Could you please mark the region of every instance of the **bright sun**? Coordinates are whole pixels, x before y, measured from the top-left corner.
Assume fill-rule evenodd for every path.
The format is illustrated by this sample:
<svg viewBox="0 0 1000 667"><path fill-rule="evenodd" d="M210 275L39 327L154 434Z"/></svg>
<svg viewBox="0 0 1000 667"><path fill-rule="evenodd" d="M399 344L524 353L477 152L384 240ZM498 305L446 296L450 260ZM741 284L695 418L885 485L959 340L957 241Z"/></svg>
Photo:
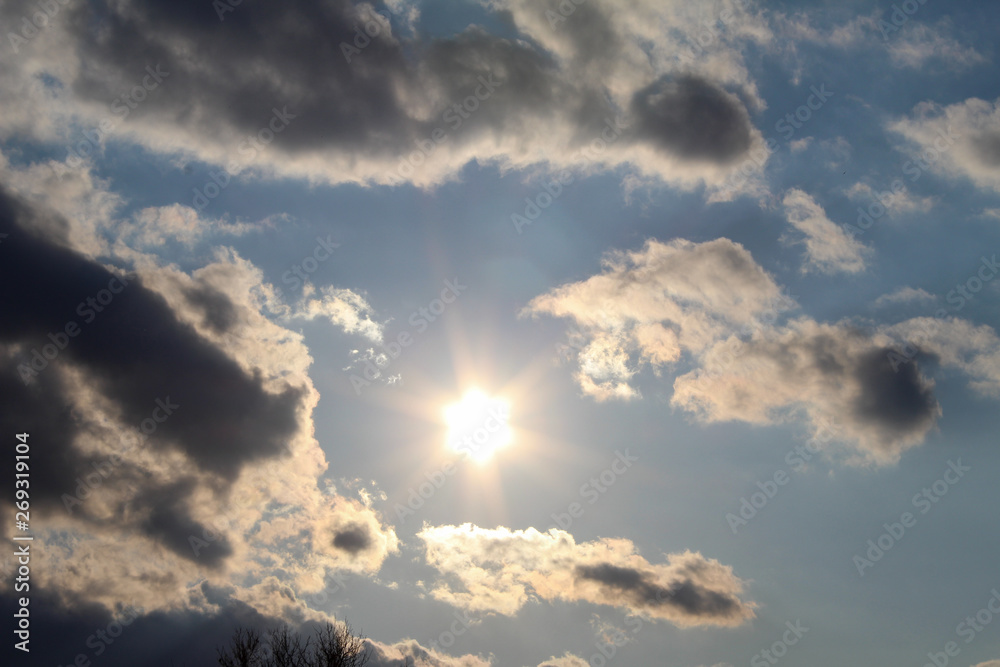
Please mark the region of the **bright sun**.
<svg viewBox="0 0 1000 667"><path fill-rule="evenodd" d="M479 389L469 389L459 402L444 408L445 421L448 427L447 444L455 451L464 453L478 463L483 464L490 460L497 451L511 442L512 436L509 426L509 404L501 399L489 397Z"/></svg>

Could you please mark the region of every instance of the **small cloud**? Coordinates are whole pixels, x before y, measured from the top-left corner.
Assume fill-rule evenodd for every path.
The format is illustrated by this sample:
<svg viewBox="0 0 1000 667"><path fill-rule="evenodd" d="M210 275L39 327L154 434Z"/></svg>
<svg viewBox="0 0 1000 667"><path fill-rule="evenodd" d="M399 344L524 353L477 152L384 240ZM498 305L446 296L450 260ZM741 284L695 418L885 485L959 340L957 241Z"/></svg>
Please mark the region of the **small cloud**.
<svg viewBox="0 0 1000 667"><path fill-rule="evenodd" d="M870 249L854 239L828 218L823 208L817 204L811 196L798 188L787 191L783 200L787 218L790 224L805 235L805 241L807 262L803 267L803 271L811 270L828 274L840 272L857 273L866 269L866 257L871 253Z"/></svg>
<svg viewBox="0 0 1000 667"><path fill-rule="evenodd" d="M882 307L889 304L896 303L903 303L915 301L930 300L934 300L935 296L922 289L916 289L907 286L899 289L894 292L878 297L874 303L875 307Z"/></svg>

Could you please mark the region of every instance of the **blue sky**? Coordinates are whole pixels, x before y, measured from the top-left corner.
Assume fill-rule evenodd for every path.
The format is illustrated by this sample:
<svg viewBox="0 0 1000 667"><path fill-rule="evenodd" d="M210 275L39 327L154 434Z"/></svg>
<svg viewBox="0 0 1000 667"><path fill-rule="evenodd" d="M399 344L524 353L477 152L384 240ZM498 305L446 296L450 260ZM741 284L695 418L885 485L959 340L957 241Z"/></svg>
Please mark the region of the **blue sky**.
<svg viewBox="0 0 1000 667"><path fill-rule="evenodd" d="M209 665L235 626L348 621L367 635L372 665L579 667L610 664L715 667L770 664L1000 666L996 514L996 408L999 397L1000 105L992 36L1000 16L990 3L544 1L351 3L100 3L5 3L0 81L0 272L0 395L4 438L27 431L31 452L31 653L7 645L14 664ZM9 620L21 605L9 556L0 601ZM114 643L89 637L138 609ZM9 493L1 524L11 540L20 534ZM90 298L103 307L91 321L76 307Z"/></svg>

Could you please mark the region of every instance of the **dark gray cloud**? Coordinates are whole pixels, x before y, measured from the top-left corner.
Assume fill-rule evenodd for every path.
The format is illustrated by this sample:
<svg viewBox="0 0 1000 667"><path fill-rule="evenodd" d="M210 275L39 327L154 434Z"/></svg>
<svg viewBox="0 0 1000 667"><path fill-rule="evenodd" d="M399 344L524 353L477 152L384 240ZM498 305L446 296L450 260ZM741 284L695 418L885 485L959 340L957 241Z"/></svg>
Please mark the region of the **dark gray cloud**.
<svg viewBox="0 0 1000 667"><path fill-rule="evenodd" d="M708 81L694 76L665 77L637 92L632 101L632 109L638 120L636 135L657 145L670 152L692 160L704 160L720 163L726 163L744 154L752 145L752 126L744 106L725 91Z"/></svg>
<svg viewBox="0 0 1000 667"><path fill-rule="evenodd" d="M661 606L672 606L685 615L696 617L741 617L744 610L744 603L736 596L711 590L688 579L675 581L666 586L657 583L654 575L631 568L618 566L608 563L592 565L578 565L575 571L578 578L597 582L609 590L609 600L614 599L614 592L624 596L623 606L639 608L653 608Z"/></svg>
<svg viewBox="0 0 1000 667"><path fill-rule="evenodd" d="M179 453L222 489L249 463L287 454L287 442L298 433L304 390L287 386L276 394L265 389L260 373L250 374L178 318L162 296L144 286L141 278L119 276L93 261L36 233L36 228L59 229L63 223L38 219L43 216L5 191L0 191L0 231L8 235L0 249L0 282L19 286L0 293L0 405L0 428L9 433L28 432L44 456L32 457L32 507L64 512L64 494L79 496L79 482L89 477L129 498L127 506L113 508L111 517L94 515L91 503L71 507L75 516L95 528L131 525L182 557L195 560L187 538L206 532L188 507L195 484L193 479L150 488L150 479L126 460L119 461L111 472L108 457L85 453L78 443L84 437L112 438L116 432L77 409L83 391L97 393L120 413L122 422L137 432L140 425L155 426L140 445L162 454ZM224 326L232 307L224 296L202 291L193 297L213 313L210 319ZM224 536L217 539L211 552L197 562L217 566L232 552ZM77 326L75 337L65 335L68 322ZM130 491L140 484L148 489L136 496ZM78 373L85 383L83 388L71 379ZM4 461L3 469L8 471L12 461Z"/></svg>
<svg viewBox="0 0 1000 667"><path fill-rule="evenodd" d="M972 145L980 158L985 165L991 167L1000 167L1000 132L988 132L980 135L972 140Z"/></svg>
<svg viewBox="0 0 1000 667"><path fill-rule="evenodd" d="M86 101L80 124L90 127L96 119L126 120L114 138L141 142L157 151L195 156L238 172L250 167L332 181L434 184L458 173L469 160L496 161L523 167L540 163L591 168L595 159L580 152L603 135L605 119L639 115L639 130L600 156L602 163L631 165L641 171L683 181L719 178L717 169L677 171L676 162L727 164L749 149L755 136L742 103L709 80L691 75L676 77L633 67L626 75L620 71L626 52L634 59L635 50L617 18L599 5L577 5L564 26L513 39L492 35L476 25L442 39L410 35L398 16L390 20L348 0L241 3L219 19L215 3L120 2L100 1L65 7L66 48L78 56L82 65L63 83L70 106ZM246 140L267 131L276 109L290 120L264 144ZM141 103L124 100L152 71L161 72L162 81L141 93ZM400 174L401 161L415 155L418 169ZM542 7L517 11L534 13L537 24L549 26ZM436 130L446 132L441 144L426 143ZM748 88L727 77L727 88ZM636 143L656 151L629 151Z"/></svg>
<svg viewBox="0 0 1000 667"><path fill-rule="evenodd" d="M336 532L333 541L333 546L351 554L356 554L368 548L372 545L372 537L366 525L354 524L341 529Z"/></svg>
<svg viewBox="0 0 1000 667"><path fill-rule="evenodd" d="M185 289L184 294L190 304L200 310L203 315L203 326L220 334L228 332L237 321L237 310L229 297L215 289L207 286Z"/></svg>

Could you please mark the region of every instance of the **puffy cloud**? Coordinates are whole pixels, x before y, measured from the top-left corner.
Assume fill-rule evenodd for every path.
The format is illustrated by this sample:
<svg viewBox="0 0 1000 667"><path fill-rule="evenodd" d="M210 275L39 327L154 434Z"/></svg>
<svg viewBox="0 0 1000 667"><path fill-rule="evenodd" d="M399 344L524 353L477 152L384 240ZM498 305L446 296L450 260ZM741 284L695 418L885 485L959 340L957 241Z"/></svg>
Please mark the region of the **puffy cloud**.
<svg viewBox="0 0 1000 667"><path fill-rule="evenodd" d="M545 533L533 530L488 529L466 524L459 526L425 526L418 536L425 544L427 562L441 572L444 578L432 591L434 597L471 611L482 611L513 615L530 599L563 600L613 606L644 617L665 620L682 627L704 625L737 626L754 616L753 605L740 599L744 584L727 566L692 551L667 555L667 563L652 564L637 553L630 540L604 538L578 545L571 534L554 528Z"/></svg>
<svg viewBox="0 0 1000 667"><path fill-rule="evenodd" d="M705 421L739 420L760 425L784 421L801 412L813 426L815 438L824 441L832 439L851 444L857 451L854 461L880 463L896 462L901 452L921 442L942 412L932 392L933 383L922 375L914 364L895 368L891 361L892 341L886 336L873 336L846 323L826 325L802 317L783 327L760 331L746 342L733 338L717 345L702 356L700 367L675 379L671 403L690 411Z"/></svg>
<svg viewBox="0 0 1000 667"><path fill-rule="evenodd" d="M784 298L771 276L758 266L744 247L725 238L697 244L682 239L665 243L650 239L640 251L610 253L605 259L603 272L580 282L563 285L532 300L522 313L570 318L580 330L579 370L577 377L585 393L601 400L609 398L630 398L639 396L628 380L643 362L657 368L677 360L683 352L697 353L737 328L754 326L757 318L775 308Z"/></svg>
<svg viewBox="0 0 1000 667"><path fill-rule="evenodd" d="M995 331L987 325L976 325L966 320L955 318L941 318L919 317L886 328L885 333L901 343L907 343L916 347L919 355L909 355L918 359L920 354L934 355L942 366L957 369L970 378L970 388L986 396L1000 398L1000 339Z"/></svg>
<svg viewBox="0 0 1000 667"><path fill-rule="evenodd" d="M108 140L134 141L159 153L203 160L239 173L304 177L312 181L432 185L455 177L469 161L498 164L505 169L542 165L587 170L625 166L640 174L688 188L719 185L751 150L763 151L761 133L751 124L749 112L765 106L743 60L747 43L767 44L773 39L764 17L750 5L719 0L692 7L685 3L588 1L563 18L557 2L493 1L484 5L510 18L522 39L499 38L476 27L425 44L412 37L413 9L396 3L397 17L379 16L371 5L340 0L318 4L301 0L277 6L245 3L219 19L213 5L124 2L87 3L65 7L65 17L26 46L33 57L13 60L0 71L0 104L35 108L35 114L11 114L0 121L0 133L64 143L68 149L97 154ZM691 54L706 20L716 21L727 8L729 17L708 53ZM608 136L607 120L622 119L621 136ZM16 20L24 10L23 3L11 3L4 16ZM210 56L192 62L189 52L208 47ZM131 99L132 90L140 90L141 101ZM39 87L40 78L58 83Z"/></svg>
<svg viewBox="0 0 1000 667"><path fill-rule="evenodd" d="M910 117L897 120L889 124L889 129L902 135L910 144L906 149L913 159L904 164L904 173L909 175L927 170L946 175L962 174L979 186L1000 191L1000 100L992 102L976 98L971 98L945 107L933 102L922 102L915 107Z"/></svg>
<svg viewBox="0 0 1000 667"><path fill-rule="evenodd" d="M374 342L381 342L383 337L383 325L371 319L374 312L363 296L349 289L326 286L319 290L319 298L304 297L302 305L293 310L292 317L312 319L319 317L328 318L332 324L341 328L347 333L358 334Z"/></svg>
<svg viewBox="0 0 1000 667"><path fill-rule="evenodd" d="M805 241L807 262L803 267L803 271L812 270L828 274L837 272L856 273L865 270L866 258L871 250L844 232L844 230L829 219L824 210L810 195L799 189L790 189L785 194L783 203L788 221L791 225L805 236Z"/></svg>
<svg viewBox="0 0 1000 667"><path fill-rule="evenodd" d="M0 308L9 315L0 322L0 393L11 410L0 415L0 424L44 444L46 454L33 464L33 509L39 516L36 540L46 555L32 582L64 606L98 605L110 610L123 599L150 610L218 611L205 590L218 589L263 613L292 620L323 619L304 596L323 590L329 579L347 571L371 576L398 547L396 535L374 510L319 483L329 463L313 436L312 412L319 398L307 373L312 361L300 335L281 326L281 303L259 269L228 248L218 248L211 262L188 273L123 244L102 244L100 232L118 226L109 209L95 209L89 204L103 198L85 172L77 173L82 187L73 199L49 206L6 189L0 192L0 229L5 235L0 275L23 286L0 297ZM74 203L95 219L64 218L60 211L72 212ZM92 249L111 259L111 266L95 261ZM54 171L27 169L46 180ZM2 522L5 535L14 531L10 521ZM35 198L39 189L19 188Z"/></svg>

